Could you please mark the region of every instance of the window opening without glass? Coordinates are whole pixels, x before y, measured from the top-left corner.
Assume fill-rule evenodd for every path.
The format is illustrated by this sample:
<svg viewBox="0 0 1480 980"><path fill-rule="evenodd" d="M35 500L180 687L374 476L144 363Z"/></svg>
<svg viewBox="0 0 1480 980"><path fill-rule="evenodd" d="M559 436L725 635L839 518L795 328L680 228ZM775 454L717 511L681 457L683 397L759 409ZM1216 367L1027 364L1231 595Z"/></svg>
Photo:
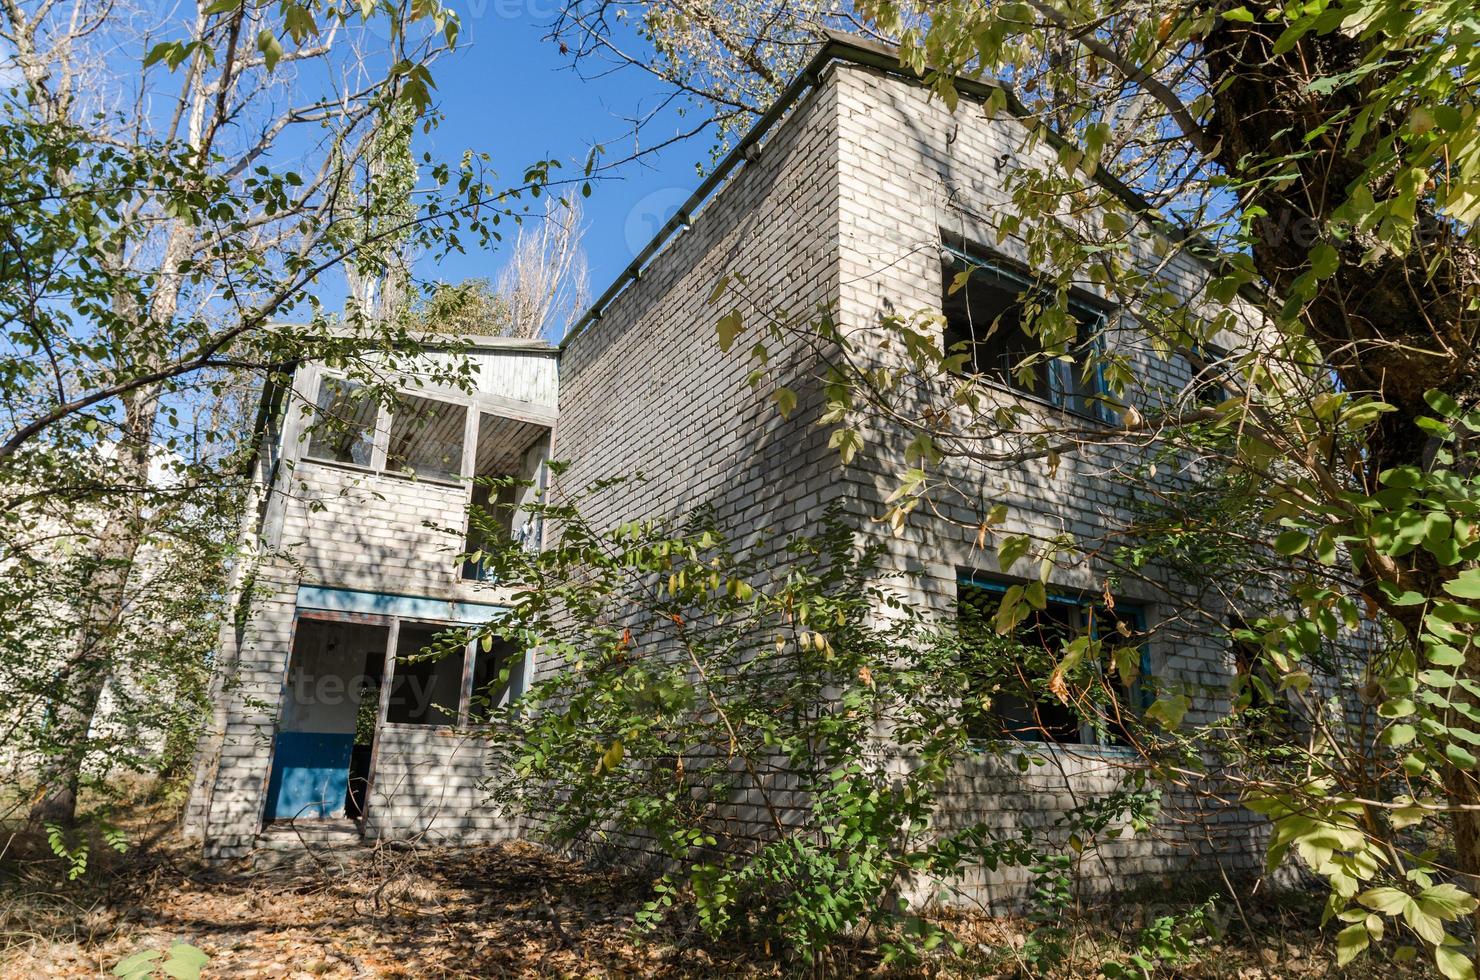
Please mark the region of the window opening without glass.
<svg viewBox="0 0 1480 980"><path fill-rule="evenodd" d="M1139 713L1147 707L1151 696L1149 651L1144 642L1144 615L1139 606L1117 602L1113 611L1082 597L1050 593L1043 610L1032 609L1010 636L1020 649L1013 663L985 665L971 678L966 697L976 704L991 703L989 712L973 716L968 726L974 738L1004 737L1062 744L1123 744L1126 738L1113 718L1087 718L1046 689L1047 672L1061 658L1065 644L1086 632L1108 643L1120 638L1139 647L1136 678L1107 677L1106 682L1115 685L1119 710ZM965 573L958 578L958 625L965 643L995 644L998 638L993 625L1007 583ZM1105 661L1115 663L1115 658L1106 651Z"/></svg>
<svg viewBox="0 0 1480 980"><path fill-rule="evenodd" d="M309 436L308 455L314 458L366 467L372 466L378 405L364 386L346 380L329 377L321 380L315 403L316 414Z"/></svg>
<svg viewBox="0 0 1480 980"><path fill-rule="evenodd" d="M1067 349L1068 359L1046 355L1041 337L1030 334L1025 326L1027 300L1037 288L1031 280L999 263L983 260L949 248L942 259L942 309L945 319L944 341L947 355L966 354L962 372L1047 400L1056 406L1105 420L1112 418L1103 372L1094 359L1102 344L1105 321L1103 312L1079 301L1071 301L1069 311L1076 324L1075 340ZM1050 308L1040 314L1040 327L1055 314ZM960 289L952 289L963 274L967 275Z"/></svg>

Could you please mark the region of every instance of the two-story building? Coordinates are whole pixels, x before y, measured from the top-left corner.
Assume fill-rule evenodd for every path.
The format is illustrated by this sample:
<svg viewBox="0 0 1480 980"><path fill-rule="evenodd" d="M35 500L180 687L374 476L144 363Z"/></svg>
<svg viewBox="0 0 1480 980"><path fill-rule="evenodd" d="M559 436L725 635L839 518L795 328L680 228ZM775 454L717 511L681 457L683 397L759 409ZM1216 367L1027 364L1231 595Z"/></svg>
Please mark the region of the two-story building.
<svg viewBox="0 0 1480 980"><path fill-rule="evenodd" d="M275 823L316 821L370 837L423 835L442 840L488 840L521 832L483 805L485 760L473 726L501 650L419 661L438 628L496 617L509 597L456 557L476 547L465 531L476 476L507 474L539 480L546 459L569 461L568 486L641 471L646 477L591 500L587 514L598 524L677 514L704 504L736 530L807 528L838 500L867 527L894 486L887 431L845 467L820 426L819 351L793 342L773 349L770 379L754 391L747 353L718 346L710 295L723 274L771 309L829 311L842 324L868 324L891 312L937 308L957 334L1010 308L1027 257L1009 240L1001 244L991 218L1011 206L1001 162L1058 167L1052 148L1032 147L1020 121L946 107L885 48L838 37L831 42L558 347L488 340L466 352L476 367L476 393L408 382L400 410L366 406L333 371L310 365L297 373L288 400L313 412L289 411L270 437L257 535L266 558L251 581L250 615L222 643L223 687L188 819L215 856L244 856ZM942 821L988 818L1008 827L1043 823L1119 780L1118 748L1072 726L1038 734L1055 763L1023 774L986 757L947 794ZM1050 479L1040 466L993 478L992 497L1012 503L1008 530L1096 539L1128 503L1113 476L1125 457L1109 449L1067 456ZM908 571L910 601L945 617L1010 582L977 538L978 518L964 502L957 520L918 519L887 543L886 570ZM1172 874L1217 858L1245 868L1259 860L1256 828L1232 813L1105 845L1085 875ZM1164 630L1146 645L1144 670L1225 689L1234 670L1228 648ZM1097 384L1068 372L1031 390L1004 376L998 397L1031 402L1044 412L1095 416ZM1084 313L1170 391L1191 383L1191 367L1140 353L1134 332L1087 292ZM1087 567L1051 583L1054 600L1044 617L1078 621L1103 582ZM1006 332L971 349L982 370L1029 353L1030 337ZM1194 296L1208 271L1183 254L1160 270L1170 287ZM1170 582L1117 597L1124 616L1152 617ZM782 418L768 398L773 383L799 392L797 410ZM1009 896L1019 883L1002 876L968 883L985 897ZM967 259L988 269L958 293L948 287ZM987 98L990 85L961 86L966 98ZM980 476L959 461L954 476L966 484ZM543 528L510 527L536 544Z"/></svg>

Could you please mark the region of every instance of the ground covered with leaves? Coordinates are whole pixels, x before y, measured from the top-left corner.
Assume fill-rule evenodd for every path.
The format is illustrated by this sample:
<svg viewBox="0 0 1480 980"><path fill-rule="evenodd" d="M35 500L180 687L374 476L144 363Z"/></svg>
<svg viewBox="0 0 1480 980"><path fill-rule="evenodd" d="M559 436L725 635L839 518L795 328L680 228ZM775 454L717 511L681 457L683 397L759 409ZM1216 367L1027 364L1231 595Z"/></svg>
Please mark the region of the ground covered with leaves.
<svg viewBox="0 0 1480 980"><path fill-rule="evenodd" d="M620 870L594 868L524 843L461 848L367 847L328 849L271 867L210 867L199 861L188 844L165 831L138 839L124 856L94 850L87 871L71 882L44 840L12 835L0 863L0 977L107 976L120 961L142 950L189 942L210 957L202 976L243 978L314 977L779 977L810 972L740 939L715 945L687 926L682 913L658 934L641 934L633 922L648 894L645 880ZM1163 975L1251 979L1324 976L1333 971L1332 935L1314 928L1316 898L1295 894L1244 903L1241 915L1230 906L1218 935L1191 936L1183 954L1157 967ZM819 973L832 976L1027 976L1024 948L1033 924L1012 918L955 916L945 923L962 941L957 953L940 950L923 964L883 966L874 937L865 935L837 950ZM1191 899L1140 894L1111 907L1083 909L1065 924L1066 960L1051 972L1063 976L1098 976L1105 961L1125 961L1160 912ZM1343 974L1361 977L1399 977L1392 964L1367 959Z"/></svg>

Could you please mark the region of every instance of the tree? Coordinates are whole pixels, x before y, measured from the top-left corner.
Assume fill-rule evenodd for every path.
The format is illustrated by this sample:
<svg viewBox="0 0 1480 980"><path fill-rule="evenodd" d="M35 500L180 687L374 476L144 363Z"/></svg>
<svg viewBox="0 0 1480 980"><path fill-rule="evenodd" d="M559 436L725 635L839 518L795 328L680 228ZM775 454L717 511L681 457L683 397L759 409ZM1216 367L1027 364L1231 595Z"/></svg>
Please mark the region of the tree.
<svg viewBox="0 0 1480 980"><path fill-rule="evenodd" d="M522 217L512 248L495 285L483 278L473 278L457 284L436 284L422 307L414 315L414 321L433 330L463 337L482 335L558 340L560 331L589 303L589 280L583 244L583 210L577 198L547 197L542 215Z"/></svg>
<svg viewBox="0 0 1480 980"><path fill-rule="evenodd" d="M493 335L504 336L513 323L506 297L496 290L487 278L478 277L454 284L436 284L424 305L417 313L418 322L425 324L428 329L457 336Z"/></svg>
<svg viewBox="0 0 1480 980"><path fill-rule="evenodd" d="M710 2L703 0L659 0L642 4L640 17L632 17L624 5L607 0L564 0L548 34L581 70L590 68L591 77L599 78L614 67L653 76L672 88L668 99L633 123L638 132L678 98L710 114L680 139L694 136L713 125L717 133L715 156L739 137L765 112L831 27L875 36L873 27L852 9L809 0Z"/></svg>
<svg viewBox="0 0 1480 980"><path fill-rule="evenodd" d="M1474 9L1464 4L1415 5L1373 0L1286 7L1237 2L1156 6L1113 0L1064 7L1044 0L985 4L870 1L856 10L954 110L968 111L958 78L1010 78L1015 92L984 96L988 113L1009 111L1060 160L1058 170L1006 169L1016 208L997 225L1038 262L1024 326L1050 357L1105 375L1115 410L1111 426L1075 426L1017 410L979 411L963 426L951 406L998 406L992 385L960 375L964 350L944 348L938 311L908 311L883 323L903 368L884 377L858 369L848 353L876 349L878 333L813 320L809 330L840 346L824 421L847 434L834 442L851 458L880 421L916 451L896 461L900 485L886 517L898 528L945 494L978 499L983 516L996 508L950 474L963 460L984 471L1042 464L1108 444L1139 448L1150 460L1193 457L1221 476L1215 510L1142 474L1141 493L1168 506L1118 530L1146 560L1168 560L1178 547L1254 571L1275 592L1238 632L1256 649L1259 671L1298 696L1319 676L1321 651L1351 639L1350 626L1370 622L1388 638L1351 673L1331 664L1344 703L1371 705L1376 744L1357 726L1332 725L1291 765L1244 784L1247 801L1275 819L1275 858L1293 847L1333 885L1329 913L1348 923L1338 942L1343 962L1381 936L1384 916L1401 921L1447 976L1474 976L1448 924L1477 910L1472 884L1480 873L1480 789L1473 747L1480 739L1480 588L1475 523L1476 299L1480 166ZM1183 359L1209 380L1217 397L1158 391L1116 350L1080 349L1066 330L1071 288L1087 289L1129 313L1163 359ZM1176 251L1194 254L1210 269L1193 304L1161 285L1157 267ZM1083 545L1006 537L1003 557L1026 554L1052 564L1091 561ZM808 5L764 5L774 36L815 22ZM698 93L749 63L733 56L718 70L702 57L688 62ZM796 322L796 315L733 288L731 298L767 324ZM1189 695L1168 691L1152 715L1177 730ZM1424 832L1442 817L1452 830L1450 857L1431 853ZM1213 337L1225 328L1244 340L1228 357L1210 354ZM1064 659L1104 656L1094 643L1065 648ZM652 3L645 31L676 7ZM1207 732L1185 745L1195 756L1208 750Z"/></svg>
<svg viewBox="0 0 1480 980"><path fill-rule="evenodd" d="M529 338L546 337L565 326L583 311L590 299L586 258L582 247L583 211L578 198L548 199L542 216L522 222L507 262L499 275L498 288L510 311L509 336Z"/></svg>
<svg viewBox="0 0 1480 980"><path fill-rule="evenodd" d="M666 923L691 897L700 929L712 938L738 935L770 954L836 969L839 940L861 928L875 929L888 961L915 957L948 939L942 927L911 915L898 896L921 879L947 891L972 871L1005 866L1028 868L1036 886L1067 902L1059 862L1044 837L1073 833L1093 855L1099 830L1116 821L1142 830L1159 794L1143 782L1080 804L1045 831L963 821L942 830L931 818L963 758L1021 753L1012 739L976 740L982 705L963 704L957 694L987 663L999 669L1023 652L1008 641L964 649L951 631L930 626L876 580L877 543L864 544L836 507L815 527L789 536L754 534L742 543L728 537L706 510L678 518L596 527L581 512L586 501L623 482L615 479L567 492L558 478L528 509L558 531L540 553L508 540L481 555L500 580L521 583L513 608L492 624L444 636L437 653L459 656L471 640L487 651L539 650L540 678L514 701L503 693L524 667L513 655L474 699L489 710L485 740L494 769L487 783L495 805L524 814L553 844L593 849L614 837L663 859L663 872L637 922L647 929ZM475 510L471 519L495 542L500 515ZM1048 924L1031 937L1031 949L1054 946L1058 929Z"/></svg>
<svg viewBox="0 0 1480 980"><path fill-rule="evenodd" d="M407 211L405 181L360 180L394 157L414 120L432 121L430 65L455 39L457 20L436 4L214 3L181 20L137 21L131 9L109 3L68 5L17 0L0 10L0 31L20 78L0 100L5 233L0 243L0 319L6 330L0 374L8 421L0 443L6 541L17 540L42 503L63 493L108 515L89 543L90 571L73 633L57 668L58 695L49 722L55 747L37 817L71 820L95 709L108 678L154 496L148 473L155 450L215 439L215 431L182 428L193 407L221 396L244 373L274 376L305 358L337 358L355 370L364 347L410 351L404 327L351 304L348 332L332 324L315 292L348 262L358 282L384 280L408 247L459 248L462 236L491 240L522 189L545 183L551 164L536 163L506 196L481 181L482 157L469 156L461 168L433 167L414 214ZM224 460L188 452L184 483L208 482ZM102 446L114 447L104 471L79 466ZM248 438L223 463L231 473L254 448ZM307 321L287 331L278 322L292 314Z"/></svg>

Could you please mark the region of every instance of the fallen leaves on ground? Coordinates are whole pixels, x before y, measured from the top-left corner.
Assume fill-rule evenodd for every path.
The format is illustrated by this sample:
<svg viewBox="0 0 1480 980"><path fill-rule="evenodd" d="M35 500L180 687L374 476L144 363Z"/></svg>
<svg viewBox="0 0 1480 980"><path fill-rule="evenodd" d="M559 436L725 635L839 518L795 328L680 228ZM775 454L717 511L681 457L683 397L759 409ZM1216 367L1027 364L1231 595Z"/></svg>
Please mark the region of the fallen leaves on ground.
<svg viewBox="0 0 1480 980"><path fill-rule="evenodd" d="M84 881L66 885L42 852L0 870L0 978L100 977L131 953L188 942L211 956L204 976L242 978L610 977L783 977L797 972L741 941L712 945L680 918L674 928L646 936L633 927L648 890L645 879L626 870L592 867L525 842L459 848L398 845L321 847L271 868L211 867L198 861L187 843L164 836L97 867ZM1246 980L1325 977L1332 969L1331 937L1312 927L1314 906L1308 900L1262 904L1244 929L1233 923L1227 936L1205 938L1171 975ZM944 922L965 944L962 957L936 957L914 972L894 970L892 975L1019 976L1025 971L1019 955L1030 927L1019 919L952 914ZM1142 923L1122 906L1082 912L1067 976L1093 976L1135 936ZM846 976L882 972L879 955L864 938L843 945L824 974ZM1346 971L1352 977L1395 977L1392 964L1370 959Z"/></svg>

